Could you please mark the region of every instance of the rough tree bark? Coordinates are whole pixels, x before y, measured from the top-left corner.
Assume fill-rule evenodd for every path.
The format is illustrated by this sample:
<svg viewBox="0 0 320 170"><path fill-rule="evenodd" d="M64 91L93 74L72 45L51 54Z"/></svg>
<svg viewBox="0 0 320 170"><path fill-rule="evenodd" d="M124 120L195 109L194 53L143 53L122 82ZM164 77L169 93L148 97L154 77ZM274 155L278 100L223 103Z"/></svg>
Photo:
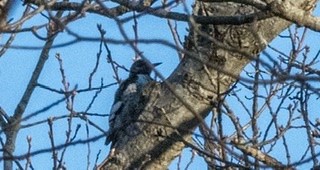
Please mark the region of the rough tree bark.
<svg viewBox="0 0 320 170"><path fill-rule="evenodd" d="M7 0L4 0L0 1L0 29L2 30L5 25L6 25L8 10L9 10L10 2Z"/></svg>
<svg viewBox="0 0 320 170"><path fill-rule="evenodd" d="M138 121L129 125L124 127L125 129L118 140L114 145L109 155L98 169L166 169L170 162L179 155L187 142L191 142L191 136L193 131L203 120L214 106L219 97L223 96L237 79L242 69L260 53L266 46L271 41L281 32L289 26L291 22L276 16L266 19L247 24L237 25L204 25L198 24L190 20L190 32L185 42L185 56L177 68L165 82L153 84L150 84L143 93L139 101L139 109L133 113L126 114L139 114ZM216 3L208 1L204 2L198 1L194 4L193 14L199 16L238 16L258 12L262 11L249 5L244 5L239 3L227 2ZM308 2L303 0L287 0L286 2L295 6L295 8L305 9L302 5ZM266 166L282 166L281 163L276 162ZM271 2L270 7L272 7L272 1L265 1L266 3Z"/></svg>

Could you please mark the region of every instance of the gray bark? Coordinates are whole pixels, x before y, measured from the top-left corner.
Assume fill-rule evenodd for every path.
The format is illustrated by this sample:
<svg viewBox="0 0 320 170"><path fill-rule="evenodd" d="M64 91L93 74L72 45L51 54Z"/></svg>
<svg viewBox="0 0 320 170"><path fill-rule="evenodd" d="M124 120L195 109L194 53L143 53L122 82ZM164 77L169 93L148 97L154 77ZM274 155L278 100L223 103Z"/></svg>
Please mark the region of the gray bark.
<svg viewBox="0 0 320 170"><path fill-rule="evenodd" d="M179 155L187 142L191 142L192 131L199 125L208 114L220 96L223 96L237 79L243 68L259 54L265 47L270 42L281 32L288 27L291 23L278 17L271 18L242 25L202 25L190 22L190 32L185 42L185 56L179 65L165 82L149 84L141 95L139 102L139 107L135 112L126 113L131 114L138 115L138 120L126 126L124 131L121 133L121 137L113 146L112 150L109 155L99 168L104 169L166 169L170 162ZM247 5L242 5L238 3L219 3L201 2L197 1L194 7L193 14L201 16L231 16L249 14L259 11L258 9ZM290 0L299 7L304 1L302 0Z"/></svg>

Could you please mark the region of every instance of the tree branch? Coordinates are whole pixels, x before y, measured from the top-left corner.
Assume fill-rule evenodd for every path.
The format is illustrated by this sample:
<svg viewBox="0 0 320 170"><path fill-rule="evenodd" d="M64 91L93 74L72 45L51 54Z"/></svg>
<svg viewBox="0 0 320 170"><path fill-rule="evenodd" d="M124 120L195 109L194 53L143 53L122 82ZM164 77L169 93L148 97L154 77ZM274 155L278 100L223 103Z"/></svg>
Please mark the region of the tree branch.
<svg viewBox="0 0 320 170"><path fill-rule="evenodd" d="M132 122L127 126L123 127L119 133L119 139L112 144L111 151L109 155L99 168L102 169L122 169L131 168L152 169L165 169L168 165L176 156L180 154L185 145L184 141L191 141L191 134L186 131L181 131L178 129L187 129L192 132L201 122L201 119L205 118L214 105L225 93L236 80L240 73L247 64L256 58L255 56L263 50L268 42L272 41L276 36L292 23L278 17L273 17L266 20L258 20L250 24L234 25L210 25L204 24L191 17L190 24L190 33L186 40L184 49L190 53L196 54L196 57L186 54L176 69L164 83L155 84L151 84L147 86L141 96L134 105L138 106L134 111L130 110L131 103L123 107L123 111L129 115L138 115L137 122ZM193 13L200 17L240 16L253 14L256 9L251 6L246 6L236 3L212 3L196 2ZM302 0L291 0L295 5L299 6L305 2ZM271 167L283 166L271 161L266 166ZM158 122L164 125L140 123L141 121ZM195 103L191 109L185 103ZM237 51L226 48L225 46L230 47L237 50ZM176 127L176 129L168 128L166 126ZM201 115L200 120L196 115ZM210 133L210 138L215 139ZM216 78L212 81L211 77ZM265 161L260 158L259 161Z"/></svg>
<svg viewBox="0 0 320 170"><path fill-rule="evenodd" d="M276 15L289 21L296 23L297 25L304 26L318 32L320 31L320 19L317 17L311 15L312 10L314 9L316 2L316 0L307 0L304 4L304 5L299 6L295 6L289 1L280 1L282 2L277 1L273 1L269 4L270 6L270 10Z"/></svg>
<svg viewBox="0 0 320 170"><path fill-rule="evenodd" d="M132 10L137 11L142 13L139 15L149 14L153 15L157 17L170 19L178 21L189 22L191 17L199 24L214 24L219 25L224 24L239 25L247 23L251 23L255 20L263 20L274 16L270 13L266 12L259 12L250 14L233 16L196 16L198 15L189 16L189 15L176 12L169 12L164 9L160 8L152 8L148 6L140 5L135 4L137 3L131 3L127 1L120 0L115 2L120 4L121 6L116 7L112 8L105 8L100 5L96 4L88 4L84 6L87 12L97 14L111 18L117 17L122 15ZM71 2L57 2L52 5L47 7L51 10L73 10L77 11L82 9L81 3ZM27 1L36 5L41 5L35 0ZM130 17L121 21L127 22L133 19Z"/></svg>

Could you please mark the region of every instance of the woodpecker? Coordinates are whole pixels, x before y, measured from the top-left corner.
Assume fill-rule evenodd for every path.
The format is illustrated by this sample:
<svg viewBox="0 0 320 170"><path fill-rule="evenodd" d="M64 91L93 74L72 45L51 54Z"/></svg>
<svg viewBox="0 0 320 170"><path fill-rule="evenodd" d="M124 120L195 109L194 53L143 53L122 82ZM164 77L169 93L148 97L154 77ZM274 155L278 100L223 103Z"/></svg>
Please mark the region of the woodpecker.
<svg viewBox="0 0 320 170"><path fill-rule="evenodd" d="M121 113L123 107L127 102L131 102L134 98L137 93L142 92L143 86L152 81L154 81L150 76L153 68L161 64L162 63L158 63L148 64L144 59L139 59L133 63L130 69L128 78L122 82L120 84L115 94L114 101L110 111L109 120L109 129L106 136L107 136L105 144L107 145L111 142L115 141L117 135L117 131L123 126L125 120L127 120L129 115Z"/></svg>

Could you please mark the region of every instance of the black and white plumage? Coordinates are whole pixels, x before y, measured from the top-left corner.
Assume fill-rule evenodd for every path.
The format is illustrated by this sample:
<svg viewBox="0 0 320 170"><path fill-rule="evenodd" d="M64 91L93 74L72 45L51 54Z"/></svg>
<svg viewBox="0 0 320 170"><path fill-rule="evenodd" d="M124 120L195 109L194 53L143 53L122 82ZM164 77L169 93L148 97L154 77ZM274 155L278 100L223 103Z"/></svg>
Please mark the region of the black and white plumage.
<svg viewBox="0 0 320 170"><path fill-rule="evenodd" d="M115 142L117 135L117 131L121 129L126 120L131 119L127 117L130 116L120 112L123 110L124 105L126 105L134 100L138 92L142 90L143 86L154 80L150 76L153 67L154 67L162 63L155 63L151 65L144 60L141 59L134 62L130 69L129 77L121 83L115 94L114 102L110 111L109 122L109 129L107 133L107 136L105 144L107 145L111 142Z"/></svg>

